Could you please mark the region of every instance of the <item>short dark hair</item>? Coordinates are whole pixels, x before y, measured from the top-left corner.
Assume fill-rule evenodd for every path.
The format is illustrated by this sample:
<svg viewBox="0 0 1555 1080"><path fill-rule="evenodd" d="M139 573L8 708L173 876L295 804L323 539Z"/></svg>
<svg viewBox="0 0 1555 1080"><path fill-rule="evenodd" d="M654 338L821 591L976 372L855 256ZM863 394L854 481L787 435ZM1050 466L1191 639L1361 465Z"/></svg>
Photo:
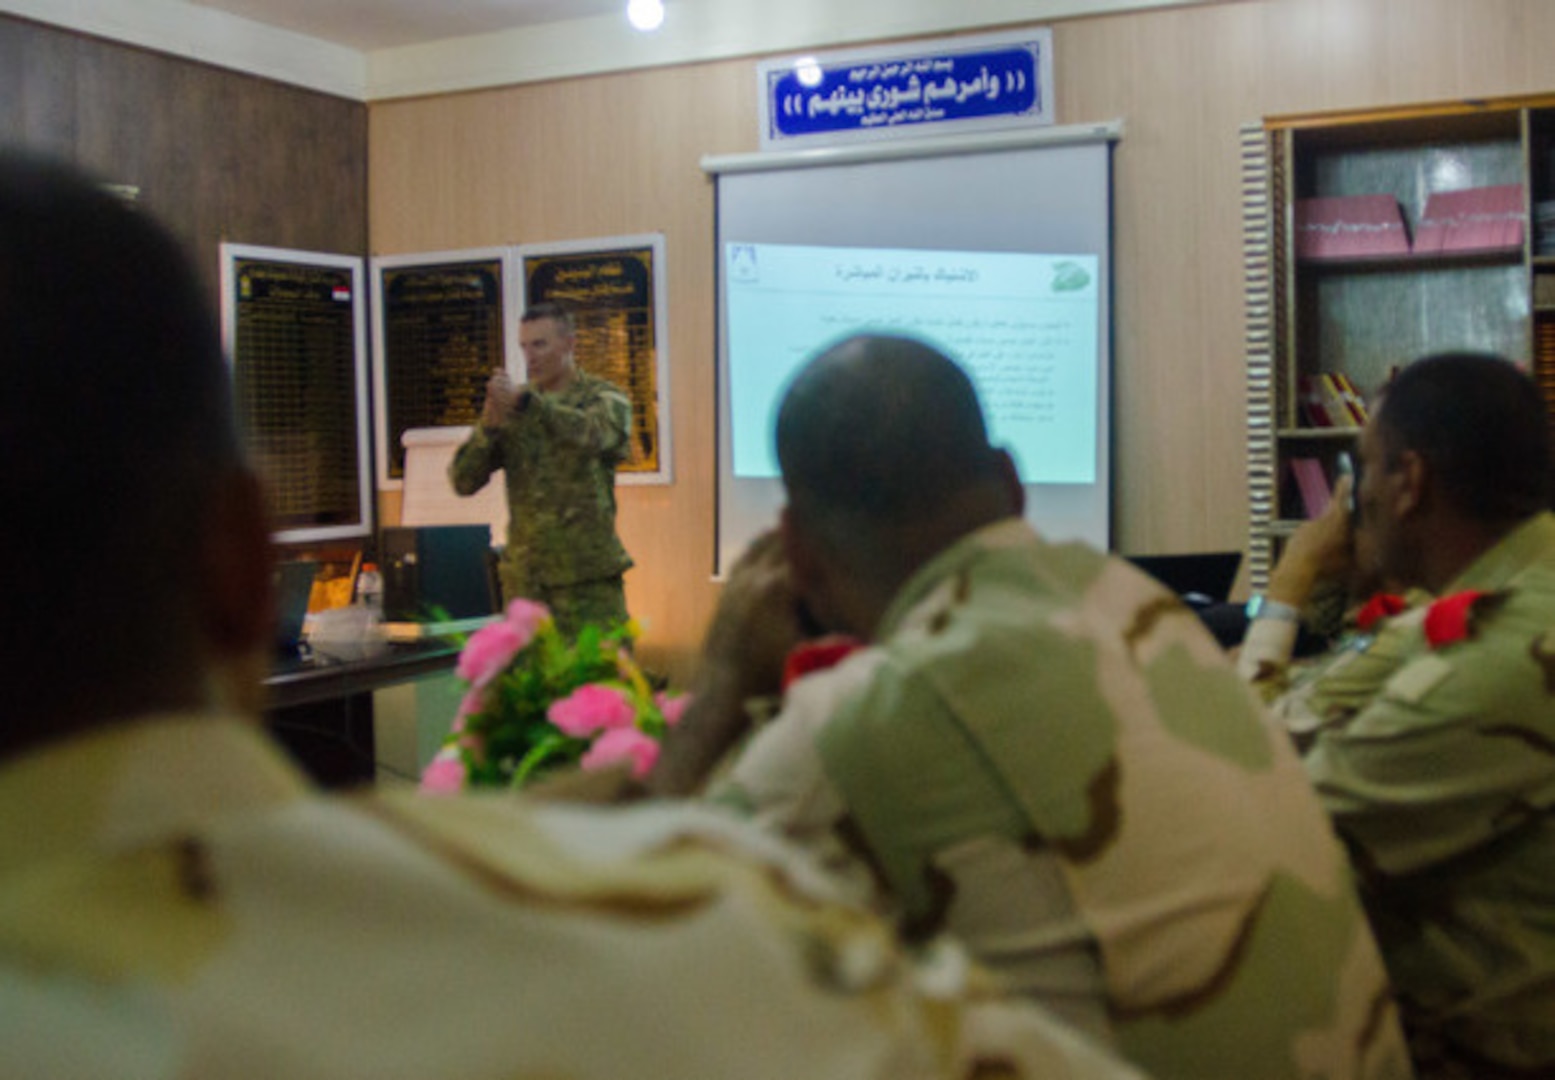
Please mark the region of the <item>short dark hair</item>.
<svg viewBox="0 0 1555 1080"><path fill-rule="evenodd" d="M545 301L529 305L520 317L521 324L547 319L553 320L563 327L568 335L574 334L576 330L575 318L571 311L560 303L549 301Z"/></svg>
<svg viewBox="0 0 1555 1080"><path fill-rule="evenodd" d="M8 613L0 639L0 667L12 721L0 733L1 744L34 704L25 684L41 695L60 692L59 680L94 680L103 686L164 659L157 650L190 650L191 574L202 510L223 469L241 462L220 338L204 289L176 241L153 219L65 165L6 151L0 154L0 419L0 503L5 506L0 587Z"/></svg>
<svg viewBox="0 0 1555 1080"><path fill-rule="evenodd" d="M789 387L779 409L776 427L777 451L790 504L835 523L839 532L876 525L898 526L933 517L951 497L973 485L998 479L998 453L990 446L982 412L972 380L954 361L931 345L910 337L866 335L848 338L822 352L804 367Z"/></svg>
<svg viewBox="0 0 1555 1080"><path fill-rule="evenodd" d="M1549 421L1546 406L1538 386L1529 376L1502 357L1485 353L1455 352L1430 355L1404 367L1383 392L1377 414L1378 431L1390 462L1404 449L1422 455L1454 506L1474 520L1489 522L1518 521L1549 507L1551 491Z"/></svg>

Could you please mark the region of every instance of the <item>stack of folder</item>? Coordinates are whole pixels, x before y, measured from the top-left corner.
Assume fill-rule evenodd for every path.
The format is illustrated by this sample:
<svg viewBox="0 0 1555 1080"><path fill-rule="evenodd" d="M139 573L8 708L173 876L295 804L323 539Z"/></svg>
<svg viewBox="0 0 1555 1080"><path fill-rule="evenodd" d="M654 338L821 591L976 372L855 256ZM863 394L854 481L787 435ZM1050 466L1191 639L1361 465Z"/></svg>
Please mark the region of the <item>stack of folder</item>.
<svg viewBox="0 0 1555 1080"><path fill-rule="evenodd" d="M1501 251L1522 248L1525 214L1522 185L1512 184L1429 194L1411 249L1418 254L1445 252Z"/></svg>
<svg viewBox="0 0 1555 1080"><path fill-rule="evenodd" d="M1410 243L1397 199L1389 195L1361 195L1302 199L1297 201L1295 209L1297 258L1312 260L1339 260L1409 254Z"/></svg>
<svg viewBox="0 0 1555 1080"><path fill-rule="evenodd" d="M1397 199L1390 195L1330 196L1297 200L1295 208L1296 248L1299 260L1334 261L1467 253L1516 251L1522 248L1527 215L1522 184L1508 184L1431 193L1411 239ZM1555 202L1541 207L1541 251L1545 230L1555 228Z"/></svg>

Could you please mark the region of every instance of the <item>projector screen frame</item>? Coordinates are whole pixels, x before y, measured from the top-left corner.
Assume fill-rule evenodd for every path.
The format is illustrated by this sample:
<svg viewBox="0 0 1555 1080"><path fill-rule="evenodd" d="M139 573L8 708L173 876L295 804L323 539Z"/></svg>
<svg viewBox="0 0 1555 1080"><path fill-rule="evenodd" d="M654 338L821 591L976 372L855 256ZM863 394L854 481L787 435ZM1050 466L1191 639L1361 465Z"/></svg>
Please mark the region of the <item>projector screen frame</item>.
<svg viewBox="0 0 1555 1080"><path fill-rule="evenodd" d="M1016 152L1082 144L1106 143L1101 175L1106 185L1100 208L1100 237L1092 242L1102 262L1103 307L1098 322L1098 389L1097 482L1103 486L1096 511L1088 511L1090 524L1078 526L1071 535L1058 530L1058 540L1077 535L1100 546L1110 545L1112 530L1112 392L1112 264L1111 145L1123 136L1122 121L1108 122L796 150L704 157L701 166L715 180L747 174L836 167L863 166L928 159ZM717 362L715 366L717 474L713 576L718 579L751 535L749 496L724 489L741 485L725 452L733 453L727 410L729 345L726 307L731 301L726 278L726 245L734 244L830 242L767 235L782 229L771 229L757 222L753 237L748 212L735 211L732 227L723 184L715 187ZM1080 250L1038 236L1036 248L1000 247L996 241L992 250L1079 254ZM884 248L916 246L910 238L894 237L886 241L868 240ZM858 246L866 242L845 234L835 242L842 247ZM1047 191L1095 190L1061 185ZM939 250L944 236L921 246ZM1098 208L1092 197L1084 213L1093 215ZM765 505L765 496L756 495L755 505ZM817 221L799 232L814 232ZM1098 220L1093 217L1060 220ZM854 231L839 225L843 234Z"/></svg>

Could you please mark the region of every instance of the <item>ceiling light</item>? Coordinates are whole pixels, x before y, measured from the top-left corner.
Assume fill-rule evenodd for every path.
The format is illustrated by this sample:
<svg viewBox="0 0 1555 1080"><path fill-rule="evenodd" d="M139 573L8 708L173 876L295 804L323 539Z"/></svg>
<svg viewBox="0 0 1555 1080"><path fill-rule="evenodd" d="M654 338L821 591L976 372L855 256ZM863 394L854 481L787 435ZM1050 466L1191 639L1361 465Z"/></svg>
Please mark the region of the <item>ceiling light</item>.
<svg viewBox="0 0 1555 1080"><path fill-rule="evenodd" d="M627 16L630 22L637 30L646 32L655 30L662 24L665 13L662 0L629 0L627 7Z"/></svg>

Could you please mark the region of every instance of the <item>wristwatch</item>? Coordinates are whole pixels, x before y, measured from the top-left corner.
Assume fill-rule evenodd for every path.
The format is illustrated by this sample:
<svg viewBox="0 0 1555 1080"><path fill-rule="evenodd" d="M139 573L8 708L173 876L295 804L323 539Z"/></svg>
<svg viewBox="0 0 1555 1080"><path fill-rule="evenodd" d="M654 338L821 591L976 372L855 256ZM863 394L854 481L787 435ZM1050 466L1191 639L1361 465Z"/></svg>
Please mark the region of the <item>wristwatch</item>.
<svg viewBox="0 0 1555 1080"><path fill-rule="evenodd" d="M1245 613L1249 622L1260 619L1270 619L1295 623L1300 622L1300 612L1297 607L1275 600L1270 599L1262 594L1254 594L1246 605Z"/></svg>

